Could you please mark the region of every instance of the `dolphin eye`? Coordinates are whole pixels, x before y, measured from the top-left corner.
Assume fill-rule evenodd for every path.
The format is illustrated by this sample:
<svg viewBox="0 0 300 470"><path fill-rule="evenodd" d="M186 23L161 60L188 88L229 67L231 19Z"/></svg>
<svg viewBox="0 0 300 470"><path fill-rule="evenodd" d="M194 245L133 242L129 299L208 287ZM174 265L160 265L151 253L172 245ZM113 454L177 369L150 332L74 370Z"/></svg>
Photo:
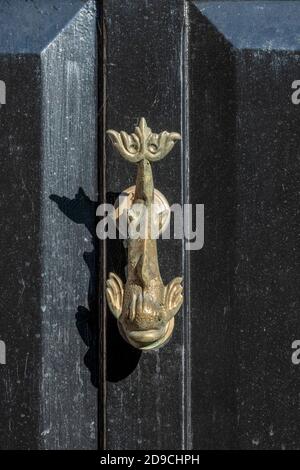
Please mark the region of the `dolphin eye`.
<svg viewBox="0 0 300 470"><path fill-rule="evenodd" d="M149 147L149 151L152 153L156 153L158 150L158 146L154 144L150 144Z"/></svg>

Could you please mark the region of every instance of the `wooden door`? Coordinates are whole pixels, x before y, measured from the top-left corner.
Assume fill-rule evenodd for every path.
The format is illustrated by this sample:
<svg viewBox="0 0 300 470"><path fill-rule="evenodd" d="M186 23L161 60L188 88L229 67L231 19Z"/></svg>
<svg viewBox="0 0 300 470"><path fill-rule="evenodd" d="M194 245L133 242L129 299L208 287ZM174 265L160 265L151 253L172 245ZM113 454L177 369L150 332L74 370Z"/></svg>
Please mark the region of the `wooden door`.
<svg viewBox="0 0 300 470"><path fill-rule="evenodd" d="M172 154L153 168L156 187L165 193L170 203L204 204L204 246L198 250L187 250L185 240L160 241L159 251L162 273L166 282L181 271L185 281L185 302L176 319L173 340L159 351L140 354L126 345L114 331L115 325L111 315L107 312L106 368L106 444L109 449L298 449L300 440L298 394L300 376L296 349L299 344L299 223L298 212L299 190L299 110L297 96L299 73L299 2L223 1L104 1L106 102L105 111L105 128L132 130L141 114L156 132L165 129L182 132L182 147L174 147ZM105 166L105 194L116 194L132 182L133 172L107 142ZM108 268L124 276L124 256L120 246L109 244L107 250Z"/></svg>
<svg viewBox="0 0 300 470"><path fill-rule="evenodd" d="M0 415L0 449L107 449L112 450L299 449L299 349L300 342L298 233L299 129L299 1L102 0L39 0L0 0L0 151L1 159L0 212L1 216ZM184 279L184 303L177 316L171 342L159 350L142 352L125 342L105 301L105 282L111 270L126 280L127 252L122 240L99 240L96 233L98 204L113 203L121 192L135 181L135 169L119 156L105 135L107 128L131 132L142 116L154 132L177 131L183 137L167 158L152 166L155 185L171 204L204 205L204 219L200 221L200 231L204 229L204 243L191 251L186 238L158 241L158 256L164 283L181 274Z"/></svg>

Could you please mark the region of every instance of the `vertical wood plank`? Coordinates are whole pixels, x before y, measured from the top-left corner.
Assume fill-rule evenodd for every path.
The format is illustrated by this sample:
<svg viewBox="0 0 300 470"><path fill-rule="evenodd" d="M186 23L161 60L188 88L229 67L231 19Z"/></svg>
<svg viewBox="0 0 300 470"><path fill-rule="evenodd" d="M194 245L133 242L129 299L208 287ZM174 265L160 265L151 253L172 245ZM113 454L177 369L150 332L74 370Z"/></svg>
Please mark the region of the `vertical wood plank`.
<svg viewBox="0 0 300 470"><path fill-rule="evenodd" d="M16 1L1 2L0 10L1 36L0 79L6 82L6 104L0 107L1 188L0 193L1 229L1 295L0 338L7 344L7 364L0 366L0 449L91 449L97 447L97 341L95 226L95 211L97 203L97 169L98 163L96 139L97 100L96 87L96 15L95 1L45 0L38 2Z"/></svg>
<svg viewBox="0 0 300 470"><path fill-rule="evenodd" d="M191 255L192 388L193 446L199 449L299 449L299 370L291 361L293 340L300 338L298 279L299 275L298 242L299 236L298 198L299 166L299 109L291 102L292 84L299 74L299 2L287 2L283 9L280 2L208 2L196 1L189 4L189 83L190 187L192 200L205 203L205 244L203 250Z"/></svg>
<svg viewBox="0 0 300 470"><path fill-rule="evenodd" d="M117 2L108 0L104 4L106 39L106 128L131 131L141 117L145 117L150 127L156 132L165 130L181 132L181 101L182 97L181 66L183 19L183 2L151 0ZM184 424L185 406L185 352L183 310L177 315L174 334L170 343L159 351L141 353L127 345L120 336L111 312L107 312L107 364L106 400L107 425L107 449L183 449L186 444L186 428ZM178 143L170 155L153 166L155 186L164 193L170 203L180 203L182 198L182 153ZM106 201L113 201L117 194L135 182L135 167L125 162L108 143L106 149ZM163 278L165 282L182 273L182 240L168 240L159 242L159 259ZM114 271L124 279L126 258L122 242L110 240L107 244L107 271Z"/></svg>

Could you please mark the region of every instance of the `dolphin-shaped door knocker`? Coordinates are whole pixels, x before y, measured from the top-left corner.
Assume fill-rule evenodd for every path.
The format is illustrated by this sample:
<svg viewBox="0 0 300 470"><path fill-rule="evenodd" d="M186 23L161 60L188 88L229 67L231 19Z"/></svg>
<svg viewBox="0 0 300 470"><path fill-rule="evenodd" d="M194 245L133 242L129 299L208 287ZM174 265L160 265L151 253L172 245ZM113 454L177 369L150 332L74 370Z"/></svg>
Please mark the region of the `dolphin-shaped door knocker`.
<svg viewBox="0 0 300 470"><path fill-rule="evenodd" d="M133 236L129 234L128 243L128 253L127 280L125 285L115 273L110 273L106 285L106 297L111 311L118 320L119 329L124 339L133 346L141 350L158 349L168 341L174 328L174 317L179 310L183 302L181 277L176 277L166 287L161 279L157 253L157 237L153 237L153 227L157 226L161 230L169 216L170 210L168 203L162 194L154 188L151 163L162 159L170 152L177 140L181 139L180 134L166 131L159 134L152 133L143 117L133 133L129 136L125 131L117 132L109 129L107 133L122 157L138 166L137 170L136 185L128 189L124 193L131 194L132 204L127 213L129 226L134 221L136 227L141 225L141 214L146 214L143 234ZM156 203L165 210L159 214L151 209Z"/></svg>

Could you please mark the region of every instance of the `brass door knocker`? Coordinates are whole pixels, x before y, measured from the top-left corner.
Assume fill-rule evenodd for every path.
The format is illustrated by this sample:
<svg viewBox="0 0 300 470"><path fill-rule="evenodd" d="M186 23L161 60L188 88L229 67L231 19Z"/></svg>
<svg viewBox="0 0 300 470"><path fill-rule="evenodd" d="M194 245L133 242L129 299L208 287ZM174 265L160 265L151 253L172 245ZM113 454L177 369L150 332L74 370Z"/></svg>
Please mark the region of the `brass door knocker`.
<svg viewBox="0 0 300 470"><path fill-rule="evenodd" d="M177 140L181 139L180 134L166 131L159 134L152 133L143 117L133 133L129 136L125 131L118 132L111 130L107 131L112 143L126 160L137 164L137 170L136 185L125 190L131 200L131 206L127 213L129 222L135 222L135 226L140 223L142 213L146 215L145 229L142 235L128 237L128 267L127 280L125 286L120 278L114 273L110 273L106 285L106 297L111 311L117 319L120 332L125 340L133 346L142 350L157 349L165 344L171 336L174 326L174 317L179 310L183 302L181 277L176 277L166 287L161 278L158 260L156 239L153 235L153 227L157 227L160 232L169 220L170 208L164 196L154 188L151 163L162 159L170 152ZM152 210L153 205L158 206L158 211Z"/></svg>

